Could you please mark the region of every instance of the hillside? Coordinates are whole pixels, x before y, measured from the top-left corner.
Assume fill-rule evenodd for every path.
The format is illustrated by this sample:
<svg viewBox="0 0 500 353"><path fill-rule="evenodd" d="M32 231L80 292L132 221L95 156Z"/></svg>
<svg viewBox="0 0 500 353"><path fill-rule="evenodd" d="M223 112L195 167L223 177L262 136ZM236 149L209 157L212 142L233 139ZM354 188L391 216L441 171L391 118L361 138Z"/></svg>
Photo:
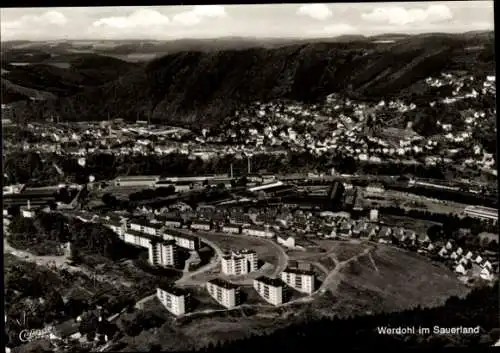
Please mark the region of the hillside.
<svg viewBox="0 0 500 353"><path fill-rule="evenodd" d="M308 102L317 101L334 92L342 92L351 97L364 99L399 98L412 95L422 79L446 70L464 70L479 74L494 72L494 52L492 34L445 35L441 34L414 36L390 44L376 45L367 41L315 43L287 46L273 49L255 48L237 50L201 51L189 51L168 55L152 61L145 67L140 67L125 74L120 79L60 100L56 109L45 104L38 104L35 111L48 111L58 113L63 120L92 120L112 117L132 120L149 117L154 121L193 127L216 124L241 106L253 101L268 101L276 99L290 99ZM466 51L465 48L479 45L480 50Z"/></svg>
<svg viewBox="0 0 500 353"><path fill-rule="evenodd" d="M9 82L25 89L43 91L49 92L58 97L75 95L86 87L93 87L101 85L114 80L130 71L135 65L121 60L109 57L91 54L80 54L76 55L56 55L49 58L43 56L39 56L40 62L34 62L27 65L18 66L10 63L13 61L2 61L2 81ZM14 96L2 90L2 102L7 103L19 100L24 100L23 96Z"/></svg>

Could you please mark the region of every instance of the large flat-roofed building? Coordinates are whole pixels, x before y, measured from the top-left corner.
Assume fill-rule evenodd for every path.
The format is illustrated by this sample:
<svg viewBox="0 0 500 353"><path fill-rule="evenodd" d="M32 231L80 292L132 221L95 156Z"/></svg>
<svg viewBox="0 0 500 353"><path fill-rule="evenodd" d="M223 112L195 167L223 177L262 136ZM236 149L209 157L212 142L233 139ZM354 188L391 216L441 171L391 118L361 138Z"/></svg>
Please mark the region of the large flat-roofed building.
<svg viewBox="0 0 500 353"><path fill-rule="evenodd" d="M178 264L178 260L176 244L174 240L165 240L149 234L132 230L128 230L124 233L123 240L127 243L148 249L148 260L152 265L159 266L175 266Z"/></svg>
<svg viewBox="0 0 500 353"><path fill-rule="evenodd" d="M177 246L190 250L199 250L200 246L200 242L199 238L191 235L181 233L177 230L173 229L169 229L162 232L163 239L168 240L172 239L176 242Z"/></svg>
<svg viewBox="0 0 500 353"><path fill-rule="evenodd" d="M222 257L221 262L222 272L227 275L243 275L257 270L257 261L258 261L256 252L251 250L240 250L242 251L232 252L232 253Z"/></svg>
<svg viewBox="0 0 500 353"><path fill-rule="evenodd" d="M150 221L139 219L141 220L131 220L130 223L130 229L136 231L156 236L159 236L164 225L161 223L150 222Z"/></svg>
<svg viewBox="0 0 500 353"><path fill-rule="evenodd" d="M241 232L241 228L240 226L236 224L230 223L231 224L226 224L222 226L221 230L223 233L234 234L240 234Z"/></svg>
<svg viewBox="0 0 500 353"><path fill-rule="evenodd" d="M241 300L240 289L237 285L220 279L214 279L209 281L208 281L206 286L209 293L218 303L225 307L229 309L233 308L239 305Z"/></svg>
<svg viewBox="0 0 500 353"><path fill-rule="evenodd" d="M253 283L254 288L264 300L273 305L279 305L287 300L287 291L284 282L280 279L275 279L267 277L262 276L255 279Z"/></svg>
<svg viewBox="0 0 500 353"><path fill-rule="evenodd" d="M117 186L135 186L154 187L159 180L160 180L159 176L124 176L120 177L117 177L114 181L114 185Z"/></svg>
<svg viewBox="0 0 500 353"><path fill-rule="evenodd" d="M296 268L286 268L281 274L281 278L286 284L300 292L310 294L312 294L314 290L314 286L315 278L314 272L300 269Z"/></svg>
<svg viewBox="0 0 500 353"><path fill-rule="evenodd" d="M464 210L464 212L466 216L488 220L498 221L498 211L497 209L480 206L467 206Z"/></svg>
<svg viewBox="0 0 500 353"><path fill-rule="evenodd" d="M211 222L201 221L193 221L191 225L190 226L191 229L196 230L206 231L210 231L212 226Z"/></svg>
<svg viewBox="0 0 500 353"><path fill-rule="evenodd" d="M247 228L244 228L242 231L243 234L254 236L269 238L271 238L275 236L275 232L271 231L269 227L263 226L251 226Z"/></svg>
<svg viewBox="0 0 500 353"><path fill-rule="evenodd" d="M191 297L189 292L185 290L171 286L157 286L157 296L159 300L167 310L176 316L182 315L189 311L190 307L190 301Z"/></svg>

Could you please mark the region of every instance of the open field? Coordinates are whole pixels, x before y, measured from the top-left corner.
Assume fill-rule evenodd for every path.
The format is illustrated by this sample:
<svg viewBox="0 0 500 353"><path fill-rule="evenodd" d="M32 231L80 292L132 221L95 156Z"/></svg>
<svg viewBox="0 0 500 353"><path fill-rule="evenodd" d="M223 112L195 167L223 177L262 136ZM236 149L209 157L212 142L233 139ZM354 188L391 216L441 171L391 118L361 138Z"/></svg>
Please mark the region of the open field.
<svg viewBox="0 0 500 353"><path fill-rule="evenodd" d="M202 236L218 245L223 250L233 250L248 249L255 250L257 253L258 259L271 264L277 266L279 259L279 254L275 247L269 245L268 241L262 239L245 236L233 236L211 233L207 233L203 232Z"/></svg>
<svg viewBox="0 0 500 353"><path fill-rule="evenodd" d="M435 225L442 225L439 223L430 221L411 218L410 217L390 215L380 214L379 216L380 220L390 226L394 226L401 227L406 229L413 230L419 234L425 234L430 226Z"/></svg>
<svg viewBox="0 0 500 353"><path fill-rule="evenodd" d="M324 296L312 303L313 308L320 314L329 316L334 314L347 315L354 313L360 313L403 310L419 305L429 307L442 305L448 297L455 295L461 296L467 294L468 290L456 277L454 273L440 264L436 264L431 262L423 256L387 246L379 246L368 255L363 256L343 268L338 275L340 282L330 297Z"/></svg>

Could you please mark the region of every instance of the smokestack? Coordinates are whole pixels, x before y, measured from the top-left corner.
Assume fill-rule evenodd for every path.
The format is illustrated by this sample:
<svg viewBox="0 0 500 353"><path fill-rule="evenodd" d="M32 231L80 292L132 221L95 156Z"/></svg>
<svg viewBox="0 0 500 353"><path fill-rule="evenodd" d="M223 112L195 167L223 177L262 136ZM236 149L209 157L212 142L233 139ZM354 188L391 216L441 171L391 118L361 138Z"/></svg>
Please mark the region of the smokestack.
<svg viewBox="0 0 500 353"><path fill-rule="evenodd" d="M247 156L248 173L250 176L251 170L251 163L250 156Z"/></svg>
<svg viewBox="0 0 500 353"><path fill-rule="evenodd" d="M231 162L230 169L230 176L232 180L233 178L233 165Z"/></svg>
<svg viewBox="0 0 500 353"><path fill-rule="evenodd" d="M30 201L28 198L27 205L27 209L30 210Z"/></svg>

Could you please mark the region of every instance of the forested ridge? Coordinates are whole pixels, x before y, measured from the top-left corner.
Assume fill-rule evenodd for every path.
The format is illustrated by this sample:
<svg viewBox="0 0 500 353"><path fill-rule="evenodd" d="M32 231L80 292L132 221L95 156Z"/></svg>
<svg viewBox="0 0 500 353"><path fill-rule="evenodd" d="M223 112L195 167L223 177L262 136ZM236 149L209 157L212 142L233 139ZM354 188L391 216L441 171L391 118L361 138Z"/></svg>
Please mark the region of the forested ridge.
<svg viewBox="0 0 500 353"><path fill-rule="evenodd" d="M389 45L380 46L367 41L353 42L296 44L278 48L251 48L239 50L199 51L187 51L167 55L131 71L104 85L87 89L73 96L42 102L25 102L16 108L16 117L34 119L57 115L61 120L78 121L117 118L132 120L149 118L153 121L181 125L192 128L208 125L216 125L241 106L251 102L290 99L306 102L313 102L323 99L330 93L339 92L359 99L406 98L422 93L420 83L422 79L449 70L464 70L482 76L494 71L493 33L474 35L436 35L413 36ZM472 45L479 46L480 50L468 51L464 49Z"/></svg>

